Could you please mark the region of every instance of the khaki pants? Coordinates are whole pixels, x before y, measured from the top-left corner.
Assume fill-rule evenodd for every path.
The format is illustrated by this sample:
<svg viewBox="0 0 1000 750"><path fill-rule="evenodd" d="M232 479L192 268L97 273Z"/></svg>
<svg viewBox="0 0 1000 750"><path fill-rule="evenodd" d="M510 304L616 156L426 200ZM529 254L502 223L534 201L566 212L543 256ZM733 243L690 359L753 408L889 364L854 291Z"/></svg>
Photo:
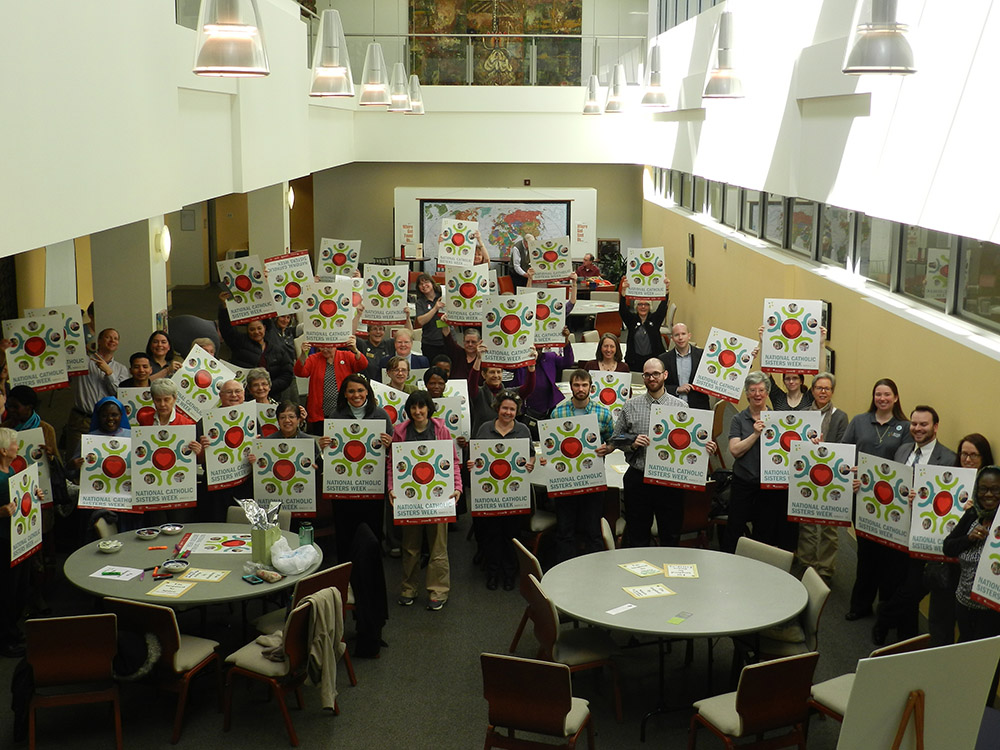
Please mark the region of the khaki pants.
<svg viewBox="0 0 1000 750"><path fill-rule="evenodd" d="M417 597L422 541L426 533L430 554L426 575L426 587L431 599L446 601L450 590L450 567L447 548L448 536L448 523L443 523L406 525L402 527L401 556L403 578L401 589L401 596Z"/></svg>
<svg viewBox="0 0 1000 750"><path fill-rule="evenodd" d="M832 577L834 573L836 557L839 542L837 526L822 524L812 524L800 523L797 556L802 565L814 568L821 576Z"/></svg>

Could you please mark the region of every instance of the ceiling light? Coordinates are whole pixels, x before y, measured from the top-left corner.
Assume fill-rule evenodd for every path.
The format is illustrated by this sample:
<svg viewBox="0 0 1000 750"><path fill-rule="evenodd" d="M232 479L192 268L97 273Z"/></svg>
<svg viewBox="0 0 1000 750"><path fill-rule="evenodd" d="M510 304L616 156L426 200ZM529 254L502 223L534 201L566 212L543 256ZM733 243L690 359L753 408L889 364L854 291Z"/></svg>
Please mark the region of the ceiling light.
<svg viewBox="0 0 1000 750"><path fill-rule="evenodd" d="M609 86L607 99L604 111L609 114L614 114L624 112L624 99L627 88L627 79L624 65L620 63L614 66L611 85Z"/></svg>
<svg viewBox="0 0 1000 750"><path fill-rule="evenodd" d="M158 252L162 255L165 262L169 261L172 244L170 233L168 226L164 225L160 231L156 235L155 245Z"/></svg>
<svg viewBox="0 0 1000 750"><path fill-rule="evenodd" d="M359 104L365 106L386 106L390 104L388 75L381 44L377 42L371 42L367 48L361 84L362 88Z"/></svg>
<svg viewBox="0 0 1000 750"><path fill-rule="evenodd" d="M583 109L583 114L588 115L599 115L603 113L603 110L599 100L599 80L597 75L591 75L586 88L585 101Z"/></svg>
<svg viewBox="0 0 1000 750"><path fill-rule="evenodd" d="M644 93L641 102L641 106L664 108L668 106L666 94L662 84L662 74L661 51L658 43L654 43L649 52L649 63L645 74Z"/></svg>
<svg viewBox="0 0 1000 750"><path fill-rule="evenodd" d="M420 115L426 114L422 97L422 92L418 76L414 74L409 77L409 94L411 107L405 114Z"/></svg>
<svg viewBox="0 0 1000 750"><path fill-rule="evenodd" d="M857 38L847 60L843 73L850 75L875 74L885 74L908 75L916 72L912 50L905 36L907 26L896 22L896 0L872 0L871 11L871 23L860 23L857 28Z"/></svg>
<svg viewBox="0 0 1000 750"><path fill-rule="evenodd" d="M732 13L727 11L721 14L718 27L718 38L717 65L710 75L702 98L740 98L744 96L741 78L734 71L732 65L733 30Z"/></svg>
<svg viewBox="0 0 1000 750"><path fill-rule="evenodd" d="M408 80L405 68L402 62L396 62L393 67L389 91L390 102L388 108L388 112L405 112L411 109L411 105L408 87Z"/></svg>
<svg viewBox="0 0 1000 750"><path fill-rule="evenodd" d="M198 75L228 77L261 77L270 74L259 19L259 14L255 0L202 0L198 23L198 35L193 72Z"/></svg>
<svg viewBox="0 0 1000 750"><path fill-rule="evenodd" d="M355 92L352 77L348 52L341 20L338 10L327 9L322 12L313 56L312 71L313 79L309 95L315 97L353 97Z"/></svg>

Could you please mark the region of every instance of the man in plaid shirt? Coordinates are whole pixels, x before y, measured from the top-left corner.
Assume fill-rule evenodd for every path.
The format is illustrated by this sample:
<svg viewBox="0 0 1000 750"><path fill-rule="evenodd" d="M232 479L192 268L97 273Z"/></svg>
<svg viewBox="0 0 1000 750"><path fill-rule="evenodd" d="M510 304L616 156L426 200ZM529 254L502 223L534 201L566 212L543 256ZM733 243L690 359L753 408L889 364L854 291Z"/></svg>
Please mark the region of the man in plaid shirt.
<svg viewBox="0 0 1000 750"><path fill-rule="evenodd" d="M626 526L624 543L625 547L641 547L650 545L652 521L656 517L660 541L662 546L677 546L683 519L683 493L680 489L644 483L645 452L650 443L648 436L651 410L653 403L684 408L688 406L684 401L667 393L665 389L666 372L663 361L658 358L651 358L644 362L642 376L647 389L645 393L637 395L627 401L619 417L609 444L624 451L629 467L623 479L623 488ZM714 454L718 448L712 440L706 444L707 451Z"/></svg>
<svg viewBox="0 0 1000 750"><path fill-rule="evenodd" d="M558 557L560 562L575 556L577 552L576 533L580 533L584 538L586 553L600 551L603 547L600 523L603 507L605 490L594 490L586 493L553 499L557 520L556 536ZM591 398L591 375L587 370L577 369L570 373L571 399L563 401L552 409L550 415L554 419L595 414L598 420L602 444L596 450L598 456L602 457L613 450L606 445L613 432L613 423L609 409Z"/></svg>

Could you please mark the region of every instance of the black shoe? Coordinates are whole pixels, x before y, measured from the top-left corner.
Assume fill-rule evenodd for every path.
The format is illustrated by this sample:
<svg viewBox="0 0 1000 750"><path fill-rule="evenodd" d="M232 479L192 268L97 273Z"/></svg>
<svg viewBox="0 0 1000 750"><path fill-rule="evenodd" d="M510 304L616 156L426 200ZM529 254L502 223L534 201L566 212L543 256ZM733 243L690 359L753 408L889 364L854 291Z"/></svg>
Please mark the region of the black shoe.
<svg viewBox="0 0 1000 750"><path fill-rule="evenodd" d="M849 621L853 621L867 617L872 615L873 611L869 609L865 611L858 611L852 610L845 614L845 620Z"/></svg>
<svg viewBox="0 0 1000 750"><path fill-rule="evenodd" d="M871 635L873 644L877 646L884 646L888 635L888 629L877 622L872 629Z"/></svg>
<svg viewBox="0 0 1000 750"><path fill-rule="evenodd" d="M499 585L499 581L497 575L493 574L488 574L486 581L486 585L487 589L492 590L497 590Z"/></svg>
<svg viewBox="0 0 1000 750"><path fill-rule="evenodd" d="M484 551L480 548L477 549L472 560L473 564L477 566L482 564L485 559Z"/></svg>
<svg viewBox="0 0 1000 750"><path fill-rule="evenodd" d="M8 658L20 658L25 656L26 651L24 645L13 643L7 643L0 646L0 656Z"/></svg>
<svg viewBox="0 0 1000 750"><path fill-rule="evenodd" d="M515 589L516 583L514 578L505 577L503 583L503 589L506 591L511 591Z"/></svg>

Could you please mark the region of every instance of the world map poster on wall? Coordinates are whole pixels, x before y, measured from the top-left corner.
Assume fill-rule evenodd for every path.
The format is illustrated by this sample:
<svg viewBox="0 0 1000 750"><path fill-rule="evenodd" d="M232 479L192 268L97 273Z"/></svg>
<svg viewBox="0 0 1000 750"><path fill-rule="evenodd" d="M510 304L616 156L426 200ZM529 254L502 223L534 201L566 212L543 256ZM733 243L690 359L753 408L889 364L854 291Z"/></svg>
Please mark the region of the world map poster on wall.
<svg viewBox="0 0 1000 750"><path fill-rule="evenodd" d="M438 85L464 85L468 83L466 69L466 46L471 38L457 35L499 35L472 37L474 52L473 85L530 85L531 34L566 35L566 38L544 37L537 39L536 86L581 85L581 32L582 0L410 0L409 9L410 33L414 35L411 48L411 72L418 74L422 83Z"/></svg>
<svg viewBox="0 0 1000 750"><path fill-rule="evenodd" d="M456 201L420 199L421 230L420 235L425 248L437 248L442 221L450 219L478 222L482 241L492 259L509 259L511 246L526 234L531 234L541 240L570 234L570 201Z"/></svg>

